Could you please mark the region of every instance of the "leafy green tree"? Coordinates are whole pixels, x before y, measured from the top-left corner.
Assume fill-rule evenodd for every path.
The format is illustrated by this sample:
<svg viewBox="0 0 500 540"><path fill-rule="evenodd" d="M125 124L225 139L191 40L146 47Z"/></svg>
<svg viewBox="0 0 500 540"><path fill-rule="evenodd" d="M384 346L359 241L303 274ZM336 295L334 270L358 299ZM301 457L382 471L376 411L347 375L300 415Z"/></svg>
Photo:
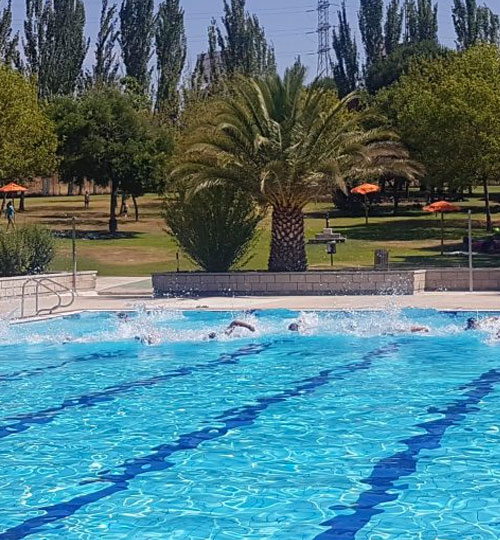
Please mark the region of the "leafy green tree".
<svg viewBox="0 0 500 540"><path fill-rule="evenodd" d="M382 93L378 98L384 110L388 112L403 139L414 152L417 158L425 164L427 171L425 182L430 187L457 189L478 185L483 186L487 229L491 231L492 225L489 197L489 183L498 180L500 173L500 163L498 159L500 148L500 53L496 46L480 45L461 53L449 54L445 57L413 64L407 75L403 75L399 83Z"/></svg>
<svg viewBox="0 0 500 540"><path fill-rule="evenodd" d="M190 259L208 272L226 272L245 261L246 256L253 243L258 225L263 217L263 212L259 210L251 196L240 190L229 189L225 186L201 191L191 196L183 191L165 199L165 219L173 237Z"/></svg>
<svg viewBox="0 0 500 540"><path fill-rule="evenodd" d="M412 44L422 42L433 42L438 43L438 7L437 3L433 5L433 0L405 0L404 10L405 14L405 42Z"/></svg>
<svg viewBox="0 0 500 540"><path fill-rule="evenodd" d="M50 174L56 169L56 152L57 142L53 124L43 112L40 107L38 101L36 87L21 74L6 66L0 65L0 102L2 106L2 114L0 114L0 181L15 180L21 183L26 180L39 175Z"/></svg>
<svg viewBox="0 0 500 540"><path fill-rule="evenodd" d="M109 5L108 0L102 0L100 26L95 46L95 63L93 69L93 84L109 85L116 82L118 78L119 63L117 58L116 47L118 41L119 35L117 28L117 4Z"/></svg>
<svg viewBox="0 0 500 540"><path fill-rule="evenodd" d="M359 58L356 41L349 24L347 16L345 0L343 0L341 8L338 12L338 26L333 29L333 48L337 61L333 63L333 77L340 96L343 97L356 89L360 77Z"/></svg>
<svg viewBox="0 0 500 540"><path fill-rule="evenodd" d="M27 0L26 7L25 34L24 49L29 74L37 76L39 87L39 93L41 97L48 98L58 95L68 95L74 93L77 87L83 80L82 68L89 46L89 42L85 37L85 8L83 0L45 0Z"/></svg>
<svg viewBox="0 0 500 540"><path fill-rule="evenodd" d="M396 141L395 135L384 130L369 111L349 112L349 105L356 96L351 96L339 102L335 94L320 85L305 86L305 69L297 63L292 69L287 70L283 79L276 75L255 79L238 78L229 96L211 103L207 114L198 117L198 123L186 136L178 151L177 164L172 174L173 180L194 190L219 186L231 186L248 192L265 207L270 206L272 210L272 234L269 267L270 271L304 271L307 267L304 231L304 206L323 193L330 193L335 186L343 185L345 179L377 176L390 169L404 170L410 176L415 170L407 161L407 154ZM370 130L364 127L369 120L372 124Z"/></svg>
<svg viewBox="0 0 500 540"><path fill-rule="evenodd" d="M428 59L443 57L450 51L438 44L435 40L410 43L405 43L398 46L392 53L382 60L373 65L368 71L365 78L365 85L369 92L374 95L381 89L389 86L398 81L403 74L407 73L412 63L421 59L430 58Z"/></svg>
<svg viewBox="0 0 500 540"><path fill-rule="evenodd" d="M112 234L117 231L116 209L119 191L132 196L134 201L148 189L155 191L172 150L172 138L169 132L155 125L150 110L138 110L133 96L117 87L96 87L89 90L79 98L61 98L52 102L48 110L56 125L59 137L60 173L62 180L68 182L86 178L94 180L97 184L111 188L109 229Z"/></svg>
<svg viewBox="0 0 500 540"><path fill-rule="evenodd" d="M22 64L18 47L19 43L19 34L17 33L12 37L12 4L11 0L8 0L6 7L0 13L0 63L18 68L21 68Z"/></svg>
<svg viewBox="0 0 500 540"><path fill-rule="evenodd" d="M158 86L156 100L156 110L165 113L173 119L177 118L179 110L179 93L178 88L186 59L187 47L184 23L184 11L180 8L180 0L166 0L160 4L157 16L156 29L155 33L158 79Z"/></svg>
<svg viewBox="0 0 500 540"><path fill-rule="evenodd" d="M401 38L403 22L403 10L401 9L399 0L391 0L387 7L386 14L386 19L384 27L384 51L385 55L391 54L399 44Z"/></svg>
<svg viewBox="0 0 500 540"><path fill-rule="evenodd" d="M214 20L209 28L209 56L212 70L218 70L229 77L238 74L253 76L264 75L275 72L276 68L274 49L268 44L264 30L256 16L250 14L245 11L246 0L224 0L224 15L222 19L223 29L219 28Z"/></svg>
<svg viewBox="0 0 500 540"><path fill-rule="evenodd" d="M500 36L500 19L486 6L477 6L477 0L454 0L452 11L454 25L457 36L457 46L459 50L464 50L474 46L480 43L485 43L498 44Z"/></svg>
<svg viewBox="0 0 500 540"><path fill-rule="evenodd" d="M61 96L53 99L46 105L46 112L54 123L58 141L57 152L59 161L58 170L59 181L69 185L69 193L73 192L73 186L77 185L81 186L85 180L88 172L87 168L86 157L83 153L83 143L87 133L88 123L82 112L81 100L72 96Z"/></svg>
<svg viewBox="0 0 500 540"><path fill-rule="evenodd" d="M384 7L384 0L360 0L360 7L358 15L359 25L361 33L362 42L364 46L367 70L373 64L377 62L382 58L384 43L383 27Z"/></svg>
<svg viewBox="0 0 500 540"><path fill-rule="evenodd" d="M154 0L123 0L120 12L120 22L121 30L120 39L123 61L125 65L127 77L135 79L144 92L142 93L148 93L151 77L151 71L149 65L152 55L152 43L154 32Z"/></svg>

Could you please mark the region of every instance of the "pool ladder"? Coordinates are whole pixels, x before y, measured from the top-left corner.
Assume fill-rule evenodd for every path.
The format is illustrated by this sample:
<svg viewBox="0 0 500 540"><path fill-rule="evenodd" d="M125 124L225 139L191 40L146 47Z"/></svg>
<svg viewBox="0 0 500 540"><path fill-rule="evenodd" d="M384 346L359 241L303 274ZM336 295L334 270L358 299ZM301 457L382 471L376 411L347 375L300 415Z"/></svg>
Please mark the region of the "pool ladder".
<svg viewBox="0 0 500 540"><path fill-rule="evenodd" d="M32 283L36 283L35 294L35 316L50 315L59 309L69 307L74 303L76 296L74 290L65 286L50 278L45 277L41 278L29 278L23 285L22 290L21 313L21 318L25 318L25 302L27 297L32 295L27 295L27 286ZM40 293L41 289L57 297L57 303L53 306L49 308L40 308L39 303ZM70 293L70 300L66 302L63 301L63 293Z"/></svg>

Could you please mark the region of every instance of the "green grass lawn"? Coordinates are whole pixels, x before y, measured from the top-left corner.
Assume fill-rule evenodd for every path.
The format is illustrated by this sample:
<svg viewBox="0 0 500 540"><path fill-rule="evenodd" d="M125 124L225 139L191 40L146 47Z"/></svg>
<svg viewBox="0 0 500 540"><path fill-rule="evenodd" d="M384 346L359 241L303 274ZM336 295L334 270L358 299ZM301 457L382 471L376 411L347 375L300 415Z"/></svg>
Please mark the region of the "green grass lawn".
<svg viewBox="0 0 500 540"><path fill-rule="evenodd" d="M395 217L390 214L390 207L380 207L375 209L367 227L363 217L340 217L336 215L331 221L331 226L349 239L345 244L339 244L334 259L334 269L372 267L375 249L389 249L392 267L466 266L467 258L448 255L440 257L440 221L435 216L426 214L418 209L401 208L401 215ZM151 194L140 199L141 219L137 224L131 216L127 219L121 218L119 229L127 237L114 239L78 240L78 265L80 270L98 270L103 276L142 276L161 271L176 269L176 253L178 249L174 241L164 230L164 225L161 215L161 200ZM99 233L107 230L109 198L105 196L93 196L89 212L83 209L83 197L27 198L27 212L18 215L18 222L42 223L54 230L61 231L70 228L73 214L77 219L78 231ZM461 238L467 234L467 217L465 212L446 215L445 226L446 250L452 251L461 249ZM263 223L250 260L244 268L253 270L266 268L269 251L270 223L269 217ZM307 239L312 238L325 227L325 220L317 216L333 210L329 204L312 204L307 207L306 229ZM459 205L464 209L473 209L474 236L485 236L482 200L477 196ZM310 266L313 270L330 268L330 258L324 245L308 245L307 249ZM53 270L71 270L71 240L58 239L58 256L53 265ZM475 261L476 266L497 266L500 262L500 256L478 256ZM181 252L180 257L181 270L195 269L194 265ZM493 189L493 197L500 195L500 188Z"/></svg>

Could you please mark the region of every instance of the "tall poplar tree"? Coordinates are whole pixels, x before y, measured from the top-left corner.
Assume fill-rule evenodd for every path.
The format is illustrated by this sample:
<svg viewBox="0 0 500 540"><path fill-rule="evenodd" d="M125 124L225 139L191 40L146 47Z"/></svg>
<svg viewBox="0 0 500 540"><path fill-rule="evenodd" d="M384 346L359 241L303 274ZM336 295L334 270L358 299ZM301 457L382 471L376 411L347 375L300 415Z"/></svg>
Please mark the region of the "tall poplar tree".
<svg viewBox="0 0 500 540"><path fill-rule="evenodd" d="M19 34L12 35L12 4L11 0L8 0L6 7L0 13L0 63L19 68L21 67L21 61L18 47L19 43Z"/></svg>
<svg viewBox="0 0 500 540"><path fill-rule="evenodd" d="M85 37L85 9L83 0L48 0L44 3L40 0L27 0L26 5L25 35L24 48L28 71L33 75L37 76L40 96L46 98L58 95L68 95L73 93L82 79L82 68L89 46L89 42Z"/></svg>
<svg viewBox="0 0 500 540"><path fill-rule="evenodd" d="M387 7L385 24L384 27L384 51L385 55L391 54L399 44L401 39L403 20L403 11L401 8L399 0L391 0Z"/></svg>
<svg viewBox="0 0 500 540"><path fill-rule="evenodd" d="M116 46L119 35L117 28L117 8L116 3L110 6L107 0L102 0L100 27L97 38L95 48L95 64L93 70L93 83L108 85L114 83L117 79L119 64L117 57Z"/></svg>
<svg viewBox="0 0 500 540"><path fill-rule="evenodd" d="M251 76L267 74L276 72L276 65L274 49L268 44L264 30L257 17L245 11L246 0L224 0L224 15L222 19L223 29L219 28L214 20L209 30L209 39L215 37L218 50L214 50L215 43L211 44L212 49L209 54L212 70L217 70L217 65L222 72L229 76L239 73Z"/></svg>
<svg viewBox="0 0 500 540"><path fill-rule="evenodd" d="M383 30L384 0L360 0L360 8L358 14L359 26L363 45L365 50L366 66L367 69L382 58L383 54L384 41Z"/></svg>
<svg viewBox="0 0 500 540"><path fill-rule="evenodd" d="M43 0L26 0L26 17L24 23L24 38L23 43L24 53L26 60L26 66L29 74L35 76L39 74L41 52L43 47L45 31L44 26L44 9Z"/></svg>
<svg viewBox="0 0 500 540"><path fill-rule="evenodd" d="M127 76L135 80L139 87L144 93L148 93L151 76L149 65L152 55L152 42L154 31L154 0L123 0L120 12L120 43Z"/></svg>
<svg viewBox="0 0 500 540"><path fill-rule="evenodd" d="M476 0L454 0L452 11L454 25L457 36L456 44L459 50L465 50L480 43L487 43L498 44L499 40L500 18L486 6L478 6Z"/></svg>
<svg viewBox="0 0 500 540"><path fill-rule="evenodd" d="M338 26L333 28L333 49L335 53L336 60L333 64L333 76L339 95L343 97L356 89L360 77L359 58L355 37L350 27L347 16L345 0L343 0L341 8L338 12Z"/></svg>
<svg viewBox="0 0 500 540"><path fill-rule="evenodd" d="M438 4L433 4L433 0L406 0L404 8L405 14L405 41L408 43L419 43L425 41L429 41L438 42Z"/></svg>
<svg viewBox="0 0 500 540"><path fill-rule="evenodd" d="M184 21L184 11L180 6L180 0L164 0L159 7L156 23L155 36L158 78L158 86L156 100L156 110L165 113L175 120L177 116L179 107L178 88L186 60L187 46Z"/></svg>

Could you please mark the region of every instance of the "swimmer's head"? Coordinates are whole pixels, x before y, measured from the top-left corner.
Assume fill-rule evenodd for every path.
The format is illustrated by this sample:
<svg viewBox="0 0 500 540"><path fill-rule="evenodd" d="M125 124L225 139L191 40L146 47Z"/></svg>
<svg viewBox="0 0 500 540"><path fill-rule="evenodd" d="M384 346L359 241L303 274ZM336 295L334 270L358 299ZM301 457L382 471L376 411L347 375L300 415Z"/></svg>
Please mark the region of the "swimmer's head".
<svg viewBox="0 0 500 540"><path fill-rule="evenodd" d="M217 336L218 335L214 332L212 332L208 334L208 339L212 340L216 338Z"/></svg>
<svg viewBox="0 0 500 540"><path fill-rule="evenodd" d="M124 312L119 312L117 315L117 317L121 320L127 320L128 318L128 314Z"/></svg>
<svg viewBox="0 0 500 540"><path fill-rule="evenodd" d="M478 324L476 319L472 318L469 318L467 321L466 330L473 330L478 328Z"/></svg>
<svg viewBox="0 0 500 540"><path fill-rule="evenodd" d="M288 330L292 332L298 332L299 330L299 324L295 322L289 325Z"/></svg>

